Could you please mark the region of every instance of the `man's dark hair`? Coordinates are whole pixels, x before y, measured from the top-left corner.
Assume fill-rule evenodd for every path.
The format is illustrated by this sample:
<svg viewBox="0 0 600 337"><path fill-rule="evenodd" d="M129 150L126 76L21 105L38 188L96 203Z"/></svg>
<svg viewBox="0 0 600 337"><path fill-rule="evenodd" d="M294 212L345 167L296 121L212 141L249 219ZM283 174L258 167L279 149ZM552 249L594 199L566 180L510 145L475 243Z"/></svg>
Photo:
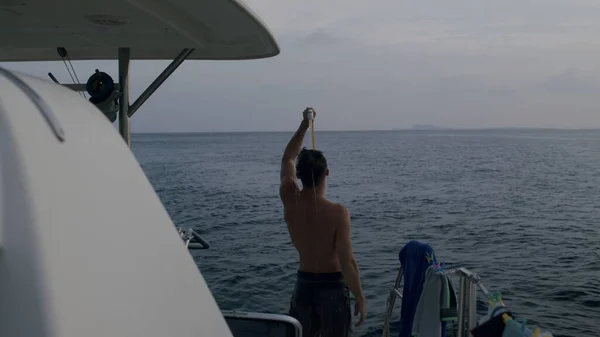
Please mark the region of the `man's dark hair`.
<svg viewBox="0 0 600 337"><path fill-rule="evenodd" d="M301 180L303 187L308 188L318 187L323 182L327 168L328 168L326 159L321 151L303 148L298 155L296 162L296 176Z"/></svg>

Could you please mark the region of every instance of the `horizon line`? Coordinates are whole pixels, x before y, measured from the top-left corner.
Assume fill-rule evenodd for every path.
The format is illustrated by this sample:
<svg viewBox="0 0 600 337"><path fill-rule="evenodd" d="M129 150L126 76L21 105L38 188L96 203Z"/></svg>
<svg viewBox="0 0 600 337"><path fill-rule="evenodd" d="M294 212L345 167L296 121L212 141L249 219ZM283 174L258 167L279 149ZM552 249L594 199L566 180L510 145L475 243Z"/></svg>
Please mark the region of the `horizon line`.
<svg viewBox="0 0 600 337"><path fill-rule="evenodd" d="M373 129L351 130L317 130L320 132L327 132L331 133L340 132L388 132L411 131L417 132L438 131L469 131L514 130L532 130L579 131L600 131L600 127L580 128L556 127L489 127L467 128L456 128L434 127L432 128L411 128L389 129ZM284 133L293 132L296 130L233 130L229 131L153 131L131 132L132 135L135 134L141 135L146 134L220 134L243 133Z"/></svg>

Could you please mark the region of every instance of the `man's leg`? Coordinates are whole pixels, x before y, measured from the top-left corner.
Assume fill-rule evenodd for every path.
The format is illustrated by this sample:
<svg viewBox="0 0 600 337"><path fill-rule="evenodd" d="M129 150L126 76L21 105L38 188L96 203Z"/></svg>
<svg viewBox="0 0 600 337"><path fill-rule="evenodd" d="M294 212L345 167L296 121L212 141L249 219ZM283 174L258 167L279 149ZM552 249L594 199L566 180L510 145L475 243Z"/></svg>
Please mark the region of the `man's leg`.
<svg viewBox="0 0 600 337"><path fill-rule="evenodd" d="M313 301L314 295L309 286L297 283L294 290L290 303L289 316L293 317L301 323L302 327L302 337L314 337L316 336L320 326L320 322L318 314Z"/></svg>
<svg viewBox="0 0 600 337"><path fill-rule="evenodd" d="M352 320L350 304L349 289L345 286L341 286L337 288L323 289L319 290L319 302L317 306L321 324L321 337L347 337L351 331L351 326Z"/></svg>

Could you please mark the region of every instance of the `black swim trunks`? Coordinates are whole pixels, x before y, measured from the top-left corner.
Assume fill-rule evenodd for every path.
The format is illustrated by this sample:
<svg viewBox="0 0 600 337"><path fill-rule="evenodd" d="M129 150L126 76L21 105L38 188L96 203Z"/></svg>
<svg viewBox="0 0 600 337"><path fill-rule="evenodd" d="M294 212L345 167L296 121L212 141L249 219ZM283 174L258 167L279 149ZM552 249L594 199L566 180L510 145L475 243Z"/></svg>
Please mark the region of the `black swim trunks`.
<svg viewBox="0 0 600 337"><path fill-rule="evenodd" d="M351 312L348 286L344 283L342 273L311 273L298 271L296 284L291 300L289 315L297 319L302 324L303 337L346 337L349 335L351 323Z"/></svg>

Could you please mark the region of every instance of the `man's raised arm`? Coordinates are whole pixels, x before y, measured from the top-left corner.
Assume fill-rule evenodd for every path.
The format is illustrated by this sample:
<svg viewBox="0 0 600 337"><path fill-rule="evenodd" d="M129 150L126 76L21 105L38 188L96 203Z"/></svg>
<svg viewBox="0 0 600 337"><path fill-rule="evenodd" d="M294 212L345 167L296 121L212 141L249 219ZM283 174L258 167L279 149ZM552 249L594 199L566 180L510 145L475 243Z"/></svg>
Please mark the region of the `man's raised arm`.
<svg viewBox="0 0 600 337"><path fill-rule="evenodd" d="M300 125L286 147L282 158L280 176L281 183L280 190L280 197L283 199L292 192L296 191L298 188L296 182L296 172L294 162L301 150L305 134L309 127L308 112L307 108L303 113L303 119Z"/></svg>

